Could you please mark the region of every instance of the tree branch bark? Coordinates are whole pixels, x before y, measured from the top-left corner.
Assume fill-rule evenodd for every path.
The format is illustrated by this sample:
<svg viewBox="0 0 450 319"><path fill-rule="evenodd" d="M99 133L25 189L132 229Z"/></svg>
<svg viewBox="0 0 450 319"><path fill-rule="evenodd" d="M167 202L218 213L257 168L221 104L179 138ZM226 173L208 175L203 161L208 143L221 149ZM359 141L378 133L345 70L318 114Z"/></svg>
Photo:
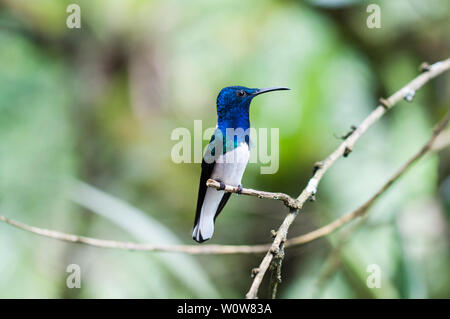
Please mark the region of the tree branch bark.
<svg viewBox="0 0 450 319"><path fill-rule="evenodd" d="M283 202L286 206L290 208L297 209L301 208L300 202L296 199L295 199L288 195L283 193L275 193L245 188L242 188L240 193L238 187L229 185L225 185L224 191L232 193L237 193L245 195L268 199L279 200ZM206 183L207 186L220 190L221 188L220 182L212 179L208 179Z"/></svg>

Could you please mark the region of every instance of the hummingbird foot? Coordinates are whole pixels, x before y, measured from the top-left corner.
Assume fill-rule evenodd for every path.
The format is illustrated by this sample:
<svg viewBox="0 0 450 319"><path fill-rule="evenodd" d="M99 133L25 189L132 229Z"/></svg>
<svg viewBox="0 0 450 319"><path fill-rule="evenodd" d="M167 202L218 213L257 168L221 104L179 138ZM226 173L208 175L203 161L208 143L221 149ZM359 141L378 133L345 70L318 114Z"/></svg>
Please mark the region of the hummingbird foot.
<svg viewBox="0 0 450 319"><path fill-rule="evenodd" d="M243 189L242 185L240 183L237 187L237 191L236 192L237 194L241 194Z"/></svg>
<svg viewBox="0 0 450 319"><path fill-rule="evenodd" d="M226 186L224 182L222 181L220 181L220 186L218 190L225 190Z"/></svg>

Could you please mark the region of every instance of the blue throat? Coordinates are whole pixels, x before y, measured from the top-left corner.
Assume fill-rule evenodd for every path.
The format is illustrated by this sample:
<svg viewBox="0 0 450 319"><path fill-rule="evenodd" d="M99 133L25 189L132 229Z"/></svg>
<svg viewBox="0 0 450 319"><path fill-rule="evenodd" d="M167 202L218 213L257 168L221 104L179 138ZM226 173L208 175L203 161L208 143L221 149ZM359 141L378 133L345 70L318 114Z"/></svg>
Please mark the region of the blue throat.
<svg viewBox="0 0 450 319"><path fill-rule="evenodd" d="M220 138L220 134L222 136L223 154L238 147L241 143L245 143L249 144L249 130L250 124L249 117L249 113L248 109L244 110L238 110L234 109L233 112L229 112L224 111L218 114L218 128L219 132L216 133L216 138Z"/></svg>
<svg viewBox="0 0 450 319"><path fill-rule="evenodd" d="M221 131L223 135L226 135L226 129L231 128L235 130L240 128L244 131L250 127L249 112L248 108L246 109L242 109L234 108L232 111L224 110L222 112L218 112L218 127Z"/></svg>

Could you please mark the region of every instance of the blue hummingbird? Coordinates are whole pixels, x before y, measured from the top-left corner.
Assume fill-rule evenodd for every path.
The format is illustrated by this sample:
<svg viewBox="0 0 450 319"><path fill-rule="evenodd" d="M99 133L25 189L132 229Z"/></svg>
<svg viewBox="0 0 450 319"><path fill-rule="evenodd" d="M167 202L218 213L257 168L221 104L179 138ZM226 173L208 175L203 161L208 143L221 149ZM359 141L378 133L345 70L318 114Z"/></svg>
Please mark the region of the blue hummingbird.
<svg viewBox="0 0 450 319"><path fill-rule="evenodd" d="M261 89L238 86L230 86L222 89L217 98L217 108L218 120L216 129L205 152L201 166L201 173L196 212L192 236L194 240L200 243L212 238L214 230L214 222L232 194L224 191L226 184L238 187L238 194L242 189L241 180L250 156L249 137L250 122L249 117L249 109L252 99L260 94L280 90L290 90L285 87L274 87ZM211 178L219 181L221 185L220 190L206 187L206 181Z"/></svg>

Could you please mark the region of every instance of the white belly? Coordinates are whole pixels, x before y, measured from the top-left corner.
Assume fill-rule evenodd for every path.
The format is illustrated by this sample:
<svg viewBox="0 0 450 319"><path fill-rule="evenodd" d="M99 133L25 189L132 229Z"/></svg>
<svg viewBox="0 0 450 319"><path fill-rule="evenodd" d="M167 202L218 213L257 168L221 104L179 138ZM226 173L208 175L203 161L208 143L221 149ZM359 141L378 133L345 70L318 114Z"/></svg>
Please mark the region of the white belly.
<svg viewBox="0 0 450 319"><path fill-rule="evenodd" d="M219 156L216 161L211 177L213 179L219 180L229 185L237 186L241 184L241 180L250 156L249 147L246 143L241 143L240 145L231 151L225 153Z"/></svg>
<svg viewBox="0 0 450 319"><path fill-rule="evenodd" d="M250 154L248 145L246 143L242 143L235 149L226 153L217 156L211 178L224 182L226 184L236 186L240 185L243 174L249 159ZM225 193L224 191L218 191L209 187L206 192L199 219L193 230L193 237L200 241L201 237L203 240L211 238L214 231L214 219L220 202Z"/></svg>

